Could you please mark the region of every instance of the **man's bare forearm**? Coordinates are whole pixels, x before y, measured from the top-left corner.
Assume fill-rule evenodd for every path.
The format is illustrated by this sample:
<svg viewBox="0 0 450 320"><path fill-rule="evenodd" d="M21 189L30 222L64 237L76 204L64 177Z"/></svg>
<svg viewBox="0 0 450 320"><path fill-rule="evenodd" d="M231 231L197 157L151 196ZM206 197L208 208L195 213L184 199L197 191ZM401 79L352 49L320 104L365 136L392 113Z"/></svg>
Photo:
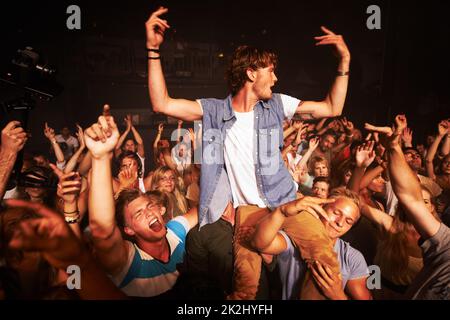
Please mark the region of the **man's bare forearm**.
<svg viewBox="0 0 450 320"><path fill-rule="evenodd" d="M17 158L17 153L12 152L8 152L0 150L0 201L3 200L4 195L6 191L6 186L7 184Z"/></svg>
<svg viewBox="0 0 450 320"><path fill-rule="evenodd" d="M114 215L115 211L114 204L112 181L110 160L109 156L105 156L99 159L92 158L91 184L89 192L89 225L94 235L95 232L108 236L112 233L116 225Z"/></svg>
<svg viewBox="0 0 450 320"><path fill-rule="evenodd" d="M168 105L169 97L166 85L160 60L149 59L148 66L148 85L150 98L153 110L157 112L165 113Z"/></svg>
<svg viewBox="0 0 450 320"><path fill-rule="evenodd" d="M361 182L364 176L364 175L366 168L356 166L349 181L348 186L347 188L357 193L359 193L361 186Z"/></svg>
<svg viewBox="0 0 450 320"><path fill-rule="evenodd" d="M332 115L341 115L345 102L347 93L349 76L337 76L334 81L328 94L325 100L329 103L331 110ZM338 68L338 72L348 72L350 65L350 59L341 59Z"/></svg>
<svg viewBox="0 0 450 320"><path fill-rule="evenodd" d="M450 153L450 133L446 133L448 134L445 137L444 142L441 147L440 154L443 158L444 157Z"/></svg>
<svg viewBox="0 0 450 320"><path fill-rule="evenodd" d="M399 145L395 147L391 147L388 151L388 168L391 181L394 192L399 200L399 202L405 210L411 221L421 236L425 239L427 239L435 235L439 229L440 225L439 221L430 213L425 205L422 197L420 185L417 177L413 171L410 168Z"/></svg>

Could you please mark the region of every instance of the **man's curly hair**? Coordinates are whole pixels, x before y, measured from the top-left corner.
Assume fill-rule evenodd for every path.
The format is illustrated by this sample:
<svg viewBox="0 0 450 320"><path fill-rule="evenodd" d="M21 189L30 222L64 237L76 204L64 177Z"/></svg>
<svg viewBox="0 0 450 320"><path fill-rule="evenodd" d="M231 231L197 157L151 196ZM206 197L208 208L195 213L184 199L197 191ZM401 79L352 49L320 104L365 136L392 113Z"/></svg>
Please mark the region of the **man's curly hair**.
<svg viewBox="0 0 450 320"><path fill-rule="evenodd" d="M252 46L245 45L237 47L232 56L226 73L226 77L230 91L234 95L244 86L245 82L249 80L246 72L248 68L255 70L267 67L271 64L273 64L275 68L277 63L277 58L276 54L268 50L260 49Z"/></svg>

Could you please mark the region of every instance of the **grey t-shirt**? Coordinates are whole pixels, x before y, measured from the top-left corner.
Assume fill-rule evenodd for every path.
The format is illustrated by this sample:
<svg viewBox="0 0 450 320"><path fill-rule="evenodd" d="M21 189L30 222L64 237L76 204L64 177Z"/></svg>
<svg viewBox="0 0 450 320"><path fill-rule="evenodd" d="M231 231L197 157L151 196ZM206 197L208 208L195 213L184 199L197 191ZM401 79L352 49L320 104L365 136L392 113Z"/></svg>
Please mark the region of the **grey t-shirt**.
<svg viewBox="0 0 450 320"><path fill-rule="evenodd" d="M301 284L306 270L306 266L304 262L301 258L298 250L294 246L289 237L282 231L279 232L284 236L287 243L287 249L277 257L282 287L282 300L294 300L299 298L300 284ZM350 246L348 242L338 239L335 244L334 249L337 254L342 276L342 284L344 289L348 280L356 279L369 276L369 272L366 261L361 253L357 250Z"/></svg>
<svg viewBox="0 0 450 320"><path fill-rule="evenodd" d="M450 300L450 229L442 223L437 233L432 237L420 244L423 253L424 267L410 286L405 296L410 299L431 300Z"/></svg>

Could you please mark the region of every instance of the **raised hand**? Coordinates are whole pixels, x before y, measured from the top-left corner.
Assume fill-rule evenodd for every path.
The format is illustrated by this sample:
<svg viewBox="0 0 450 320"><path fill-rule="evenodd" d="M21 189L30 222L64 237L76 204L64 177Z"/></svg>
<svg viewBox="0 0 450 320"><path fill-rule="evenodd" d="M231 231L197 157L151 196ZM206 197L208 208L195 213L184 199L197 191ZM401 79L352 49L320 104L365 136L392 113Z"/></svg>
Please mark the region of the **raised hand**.
<svg viewBox="0 0 450 320"><path fill-rule="evenodd" d="M325 34L326 35L314 37L314 39L318 41L315 46L326 45L332 45L334 46L336 55L342 60L350 60L351 55L342 35L336 35L335 33L323 26L321 26L321 29Z"/></svg>
<svg viewBox="0 0 450 320"><path fill-rule="evenodd" d="M119 173L118 177L121 189L122 188L132 188L134 184L138 179L137 171L129 169L130 168L126 168L122 170Z"/></svg>
<svg viewBox="0 0 450 320"><path fill-rule="evenodd" d="M98 118L98 122L92 125L92 126L85 130L84 136L86 145L92 155L92 157L98 159L107 156L111 155L118 141L119 137L119 132L113 118L110 114L110 109L109 105L105 105L103 111L103 115Z"/></svg>
<svg viewBox="0 0 450 320"><path fill-rule="evenodd" d="M51 142L55 141L55 133L53 128L49 127L47 122L45 122L44 130L44 134Z"/></svg>
<svg viewBox="0 0 450 320"><path fill-rule="evenodd" d="M168 12L168 8L161 7L154 12L153 12L145 24L146 28L147 40L147 48L152 49L158 49L164 39L164 33L166 29L170 28L166 20L161 19L160 16Z"/></svg>
<svg viewBox="0 0 450 320"><path fill-rule="evenodd" d="M312 152L313 151L318 147L320 139L317 137L310 139L309 142L309 148Z"/></svg>
<svg viewBox="0 0 450 320"><path fill-rule="evenodd" d="M395 133L400 135L407 127L407 120L405 115L403 114L399 115L398 114L395 118L395 125L394 127Z"/></svg>
<svg viewBox="0 0 450 320"><path fill-rule="evenodd" d="M366 168L374 161L375 157L376 156L374 151L373 150L375 142L373 141L369 141L359 146L358 146L355 157L356 159L356 163L357 167Z"/></svg>
<svg viewBox="0 0 450 320"><path fill-rule="evenodd" d="M162 134L162 133L164 129L164 124L162 123L161 122L158 126L158 133L161 134Z"/></svg>
<svg viewBox="0 0 450 320"><path fill-rule="evenodd" d="M384 148L396 147L400 145L400 137L404 129L407 128L407 120L405 115L397 115L395 119L395 124L392 128L390 127L379 127L366 123L364 128L367 130L378 134L380 142Z"/></svg>
<svg viewBox="0 0 450 320"><path fill-rule="evenodd" d="M354 128L354 124L345 117L341 119L341 122L343 126L346 131L346 132L351 134L353 132Z"/></svg>
<svg viewBox="0 0 450 320"><path fill-rule="evenodd" d="M301 121L294 121L292 125L293 128L297 130L300 130L303 126L303 122Z"/></svg>
<svg viewBox="0 0 450 320"><path fill-rule="evenodd" d="M130 114L128 114L124 119L125 125L126 123L127 129L126 129L127 131L131 130L132 125L133 127L132 122L132 118Z"/></svg>
<svg viewBox="0 0 450 320"><path fill-rule="evenodd" d="M412 146L412 137L413 131L409 128L405 128L402 133L402 141L404 142L405 146Z"/></svg>
<svg viewBox="0 0 450 320"><path fill-rule="evenodd" d="M83 150L85 147L86 146L85 143L83 130L79 124L76 124L77 130L76 135L79 142L80 149Z"/></svg>
<svg viewBox="0 0 450 320"><path fill-rule="evenodd" d="M443 136L447 134L449 131L449 122L446 120L442 120L438 125L438 132L439 136Z"/></svg>
<svg viewBox="0 0 450 320"><path fill-rule="evenodd" d="M7 200L6 204L11 207L16 207L26 209L32 211L39 216L39 218L23 220L19 223L10 241L9 246L14 249L28 251L38 251L42 252L43 256L53 267L58 268L65 269L70 265L79 265L81 268L87 263L88 255L81 242L70 229L63 216L39 203L34 203L21 200Z"/></svg>
<svg viewBox="0 0 450 320"><path fill-rule="evenodd" d="M335 119L330 122L329 123L327 126L328 128L333 130L338 131L339 127L338 129L338 121Z"/></svg>
<svg viewBox="0 0 450 320"><path fill-rule="evenodd" d="M58 186L58 195L67 203L74 203L78 200L81 190L82 184L81 177L78 172L70 172L61 177Z"/></svg>
<svg viewBox="0 0 450 320"><path fill-rule="evenodd" d="M21 126L19 121L10 121L1 132L1 144L0 148L2 152L17 154L23 147L27 140L27 134Z"/></svg>

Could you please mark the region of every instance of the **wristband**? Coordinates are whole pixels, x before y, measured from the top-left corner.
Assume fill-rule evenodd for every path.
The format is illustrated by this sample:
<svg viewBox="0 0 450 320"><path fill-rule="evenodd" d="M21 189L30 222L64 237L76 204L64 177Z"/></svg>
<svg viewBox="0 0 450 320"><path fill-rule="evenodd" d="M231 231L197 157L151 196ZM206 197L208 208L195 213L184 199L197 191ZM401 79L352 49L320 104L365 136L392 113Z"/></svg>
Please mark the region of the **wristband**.
<svg viewBox="0 0 450 320"><path fill-rule="evenodd" d="M337 74L335 75L340 76L347 76L349 75L349 71L337 71Z"/></svg>
<svg viewBox="0 0 450 320"><path fill-rule="evenodd" d="M78 209L72 212L65 212L64 210L64 215L72 215L79 214L79 210Z"/></svg>
<svg viewBox="0 0 450 320"><path fill-rule="evenodd" d="M154 49L146 48L147 51L150 52L160 53L160 50L158 49Z"/></svg>

